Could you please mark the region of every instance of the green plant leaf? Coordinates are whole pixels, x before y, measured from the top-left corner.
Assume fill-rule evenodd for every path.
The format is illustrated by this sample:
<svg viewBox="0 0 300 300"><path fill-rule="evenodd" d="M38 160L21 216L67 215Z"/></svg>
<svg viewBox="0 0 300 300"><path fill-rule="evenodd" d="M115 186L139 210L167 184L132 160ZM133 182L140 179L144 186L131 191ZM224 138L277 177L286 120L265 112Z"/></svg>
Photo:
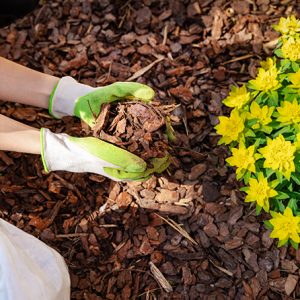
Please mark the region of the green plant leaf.
<svg viewBox="0 0 300 300"><path fill-rule="evenodd" d="M244 183L247 184L249 183L249 179L251 178L251 172L247 171L244 175L243 180L244 178Z"/></svg>
<svg viewBox="0 0 300 300"><path fill-rule="evenodd" d="M287 244L288 240L289 239L285 239L285 240L278 241L278 242L277 246L280 247L281 247Z"/></svg>
<svg viewBox="0 0 300 300"><path fill-rule="evenodd" d="M285 126L283 127L279 130L271 135L273 136L271 137L275 138L279 136L279 135L283 135L283 134L288 132L292 132L291 127L292 126Z"/></svg>
<svg viewBox="0 0 300 300"><path fill-rule="evenodd" d="M275 196L274 199L281 200L289 199L290 197L289 195L283 192L279 191L278 190L278 195Z"/></svg>
<svg viewBox="0 0 300 300"><path fill-rule="evenodd" d="M262 207L258 205L256 205L256 215L259 215L262 209Z"/></svg>
<svg viewBox="0 0 300 300"><path fill-rule="evenodd" d="M275 206L276 206L281 213L283 213L285 209L285 206L282 202L282 201L275 198L271 198L275 201L273 201Z"/></svg>
<svg viewBox="0 0 300 300"><path fill-rule="evenodd" d="M284 59L280 61L280 70L281 72L285 72L291 65L291 61L287 59Z"/></svg>
<svg viewBox="0 0 300 300"><path fill-rule="evenodd" d="M265 171L267 179L268 178L273 174L275 173L274 170L270 169L271 168L266 168Z"/></svg>
<svg viewBox="0 0 300 300"><path fill-rule="evenodd" d="M289 206L292 210L294 214L297 209L297 200L293 198L291 199L290 199L287 205L288 208Z"/></svg>
<svg viewBox="0 0 300 300"><path fill-rule="evenodd" d="M279 182L282 183L283 179L282 173L278 172L274 172L276 173L276 176Z"/></svg>
<svg viewBox="0 0 300 300"><path fill-rule="evenodd" d="M253 130L252 130L248 128L249 129L246 129L245 133L245 137L256 137L256 136Z"/></svg>
<svg viewBox="0 0 300 300"><path fill-rule="evenodd" d="M267 94L269 95L268 104L270 106L278 106L278 92L276 91L271 91Z"/></svg>
<svg viewBox="0 0 300 300"><path fill-rule="evenodd" d="M294 61L291 63L291 64L293 71L296 72L299 70L299 64Z"/></svg>
<svg viewBox="0 0 300 300"><path fill-rule="evenodd" d="M293 248L297 250L298 248L298 243L296 243L292 240L290 239L289 241L293 247Z"/></svg>
<svg viewBox="0 0 300 300"><path fill-rule="evenodd" d="M300 185L300 179L294 174L292 174L291 177L294 182L298 185Z"/></svg>
<svg viewBox="0 0 300 300"><path fill-rule="evenodd" d="M275 55L281 58L283 58L283 54L281 49L276 49L274 52Z"/></svg>
<svg viewBox="0 0 300 300"><path fill-rule="evenodd" d="M272 230L273 229L273 225L271 224L269 220L267 220L263 221L263 222L266 228Z"/></svg>

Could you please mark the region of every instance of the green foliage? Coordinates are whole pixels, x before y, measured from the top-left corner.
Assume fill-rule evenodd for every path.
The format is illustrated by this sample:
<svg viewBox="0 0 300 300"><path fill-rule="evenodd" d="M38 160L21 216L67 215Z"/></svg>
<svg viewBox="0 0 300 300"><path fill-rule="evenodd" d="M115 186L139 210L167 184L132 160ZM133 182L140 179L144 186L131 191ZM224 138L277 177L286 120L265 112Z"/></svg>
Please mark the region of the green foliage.
<svg viewBox="0 0 300 300"><path fill-rule="evenodd" d="M300 183L300 55L297 51L300 46L300 21L293 17L281 18L278 24L273 27L282 34L273 56L262 62L256 78L249 81L245 86L232 88L229 96L222 102L233 109L229 118L222 116L219 123L216 127L217 133L222 136L220 143L229 144L232 156L226 159L229 165L236 167L237 179L241 180L246 186L240 189L246 193L245 202L255 202L257 215L263 210L270 212L274 219L265 222L266 227L273 230L271 236L279 239L278 246L290 244L296 249L300 240ZM280 230L281 222L284 228L292 228L287 230ZM229 125L234 121L234 127ZM285 222L290 222L288 226Z"/></svg>

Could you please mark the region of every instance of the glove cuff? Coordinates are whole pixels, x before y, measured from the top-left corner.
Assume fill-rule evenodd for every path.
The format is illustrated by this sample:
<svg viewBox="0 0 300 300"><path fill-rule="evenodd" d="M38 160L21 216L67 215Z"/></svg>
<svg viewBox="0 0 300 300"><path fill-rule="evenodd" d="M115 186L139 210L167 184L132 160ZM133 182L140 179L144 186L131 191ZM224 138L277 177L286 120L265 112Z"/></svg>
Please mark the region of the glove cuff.
<svg viewBox="0 0 300 300"><path fill-rule="evenodd" d="M78 98L85 95L90 92L94 90L94 88L77 82L76 80L69 76L61 78L58 83L53 90L50 96L49 103L49 112L53 117L57 118L61 118L64 116L74 116L74 112L75 104Z"/></svg>

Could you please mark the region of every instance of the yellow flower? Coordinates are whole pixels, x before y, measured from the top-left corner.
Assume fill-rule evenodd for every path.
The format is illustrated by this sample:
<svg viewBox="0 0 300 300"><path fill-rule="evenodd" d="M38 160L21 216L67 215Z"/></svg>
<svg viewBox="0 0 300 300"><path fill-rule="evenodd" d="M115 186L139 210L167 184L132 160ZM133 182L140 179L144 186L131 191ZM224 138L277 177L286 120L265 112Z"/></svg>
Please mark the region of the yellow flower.
<svg viewBox="0 0 300 300"><path fill-rule="evenodd" d="M290 239L296 243L300 242L299 234L300 230L300 216L293 216L293 213L290 207L286 207L284 212L283 214L275 212L271 212L271 214L273 218L269 221L273 227L273 229L270 235L271 238L278 238L282 243L283 244L289 240L287 239Z"/></svg>
<svg viewBox="0 0 300 300"><path fill-rule="evenodd" d="M219 142L220 143L230 144L233 141L238 141L244 129L244 118L240 116L238 111L237 110L233 110L230 115L230 117L220 116L219 118L219 122L220 122L215 128L218 134L223 136L222 137Z"/></svg>
<svg viewBox="0 0 300 300"><path fill-rule="evenodd" d="M296 19L295 16L285 18L281 17L279 22L278 25L274 25L273 28L277 31L284 35L295 35L295 34L300 32L300 20Z"/></svg>
<svg viewBox="0 0 300 300"><path fill-rule="evenodd" d="M295 99L294 98L293 102L285 101L282 102L280 107L277 108L277 109L279 116L277 119L280 123L288 125L289 124L296 124L300 122L300 105L299 105L297 100Z"/></svg>
<svg viewBox="0 0 300 300"><path fill-rule="evenodd" d="M294 155L296 148L290 141L286 141L282 135L280 135L273 140L267 138L267 146L257 150L263 155L265 159L264 164L264 168L270 168L275 171L278 171L289 180L291 173L295 171Z"/></svg>
<svg viewBox="0 0 300 300"><path fill-rule="evenodd" d="M276 67L275 57L274 59L272 58L267 58L266 61L264 61L260 62L262 68L267 71L268 70L273 68L273 67L277 68Z"/></svg>
<svg viewBox="0 0 300 300"><path fill-rule="evenodd" d="M274 66L267 70L263 69L265 68L260 68L257 76L256 79L252 80L249 81L249 87L252 89L267 92L265 91L275 90L282 86L281 85L277 79L278 71L276 67Z"/></svg>
<svg viewBox="0 0 300 300"><path fill-rule="evenodd" d="M281 49L282 51L283 57L291 60L292 61L296 61L300 60L300 39L298 38L289 37L288 39L283 39L283 44Z"/></svg>
<svg viewBox="0 0 300 300"><path fill-rule="evenodd" d="M235 107L239 109L247 103L250 99L250 94L247 90L245 85L243 85L243 86L239 88L234 86L232 86L231 92L230 92L228 97L223 100L223 102L226 106L231 107Z"/></svg>
<svg viewBox="0 0 300 300"><path fill-rule="evenodd" d="M237 168L236 172L237 176L237 179L240 179L245 173L248 170L253 173L257 172L256 171L255 164L254 152L255 150L254 146L249 146L251 147L246 148L244 144L240 144L239 148L233 148L232 151L232 156L226 159L230 166L236 166Z"/></svg>
<svg viewBox="0 0 300 300"><path fill-rule="evenodd" d="M291 83L292 81L292 85L289 85L290 88L300 89L300 68L296 73L292 73L288 74L288 78Z"/></svg>
<svg viewBox="0 0 300 300"><path fill-rule="evenodd" d="M268 183L267 178L265 178L262 172L258 172L258 177L257 179L251 178L249 180L249 186L246 191L247 195L245 199L245 202L256 202L258 206L262 207L265 211L269 212L269 198L271 198L277 195L278 194L275 190L270 187Z"/></svg>
<svg viewBox="0 0 300 300"><path fill-rule="evenodd" d="M259 105L257 102L253 101L251 104L250 109L250 111L247 116L248 119L258 119L259 124L257 124L257 123L252 126L252 128L256 129L260 127L260 125L265 125L269 124L272 120L271 117L274 110L274 107L265 106L261 107Z"/></svg>

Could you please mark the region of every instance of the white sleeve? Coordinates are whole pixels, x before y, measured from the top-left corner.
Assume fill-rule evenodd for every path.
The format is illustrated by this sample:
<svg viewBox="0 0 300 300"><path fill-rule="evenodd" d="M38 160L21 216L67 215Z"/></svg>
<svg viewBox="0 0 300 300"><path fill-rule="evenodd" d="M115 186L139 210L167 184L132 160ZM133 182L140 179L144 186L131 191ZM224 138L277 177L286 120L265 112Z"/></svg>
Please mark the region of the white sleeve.
<svg viewBox="0 0 300 300"><path fill-rule="evenodd" d="M39 240L5 221L0 218L0 300L30 300L34 299L53 300L70 300L70 280L68 271L63 257L54 250Z"/></svg>
<svg viewBox="0 0 300 300"><path fill-rule="evenodd" d="M58 83L55 89L54 93L51 97L51 100L49 104L49 110L52 115L57 118L60 118L64 116L74 116L74 109L76 100L81 97L96 89L84 84L78 83L76 80L69 76L61 78Z"/></svg>

